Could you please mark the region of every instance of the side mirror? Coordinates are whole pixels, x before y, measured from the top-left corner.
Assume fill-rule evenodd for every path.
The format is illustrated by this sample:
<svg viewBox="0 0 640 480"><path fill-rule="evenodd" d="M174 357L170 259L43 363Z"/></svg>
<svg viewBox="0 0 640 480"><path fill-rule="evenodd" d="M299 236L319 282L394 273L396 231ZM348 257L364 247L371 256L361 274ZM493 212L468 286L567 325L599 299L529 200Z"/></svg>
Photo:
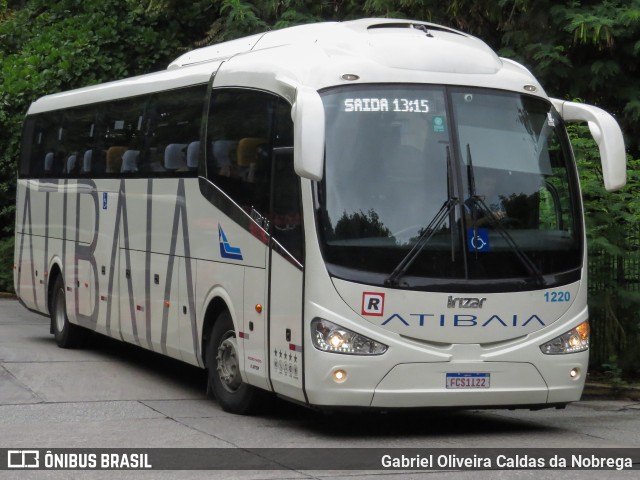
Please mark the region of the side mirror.
<svg viewBox="0 0 640 480"><path fill-rule="evenodd" d="M296 93L296 99L292 108L292 118L294 125L294 168L296 173L302 177L317 181L321 180L323 176L324 164L325 122L324 107L318 91L305 86L298 86Z"/></svg>
<svg viewBox="0 0 640 480"><path fill-rule="evenodd" d="M587 122L591 133L599 148L605 189L609 191L614 191L623 187L626 183L626 156L623 135L617 122L609 113L595 106L555 99L551 99L555 107L566 122L582 121Z"/></svg>

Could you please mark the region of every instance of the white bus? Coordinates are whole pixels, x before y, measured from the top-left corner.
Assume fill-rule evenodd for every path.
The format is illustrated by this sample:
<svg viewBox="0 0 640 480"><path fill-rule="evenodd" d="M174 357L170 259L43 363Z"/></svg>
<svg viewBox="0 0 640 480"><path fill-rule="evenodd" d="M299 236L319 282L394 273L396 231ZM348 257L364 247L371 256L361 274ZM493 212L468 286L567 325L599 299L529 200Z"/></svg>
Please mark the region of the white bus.
<svg viewBox="0 0 640 480"><path fill-rule="evenodd" d="M293 27L199 49L179 57L165 71L43 97L32 104L26 117L17 191L15 259L15 290L26 308L51 316L51 330L60 348L76 347L90 330L208 369L208 390L226 411L246 413L261 405L268 392L312 407L399 407L560 407L581 397L588 364L589 330L587 304L585 231L577 172L564 121L587 121L600 148L606 189L617 190L626 182L623 136L613 117L596 107L550 99L527 68L498 56L483 42L459 31L419 21L368 19Z"/></svg>

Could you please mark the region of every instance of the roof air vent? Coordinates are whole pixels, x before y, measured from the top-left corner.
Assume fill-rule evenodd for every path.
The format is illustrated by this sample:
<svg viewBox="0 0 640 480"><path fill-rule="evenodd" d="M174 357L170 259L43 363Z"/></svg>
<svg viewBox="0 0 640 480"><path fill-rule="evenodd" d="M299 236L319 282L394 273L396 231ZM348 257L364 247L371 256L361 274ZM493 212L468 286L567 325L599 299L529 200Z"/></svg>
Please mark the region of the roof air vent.
<svg viewBox="0 0 640 480"><path fill-rule="evenodd" d="M461 32L438 25L426 23L406 22L389 22L387 23L383 23L370 25L366 28L369 30L394 29L413 29L422 31L429 37L433 37L432 32L437 31L451 33L463 36L465 35Z"/></svg>

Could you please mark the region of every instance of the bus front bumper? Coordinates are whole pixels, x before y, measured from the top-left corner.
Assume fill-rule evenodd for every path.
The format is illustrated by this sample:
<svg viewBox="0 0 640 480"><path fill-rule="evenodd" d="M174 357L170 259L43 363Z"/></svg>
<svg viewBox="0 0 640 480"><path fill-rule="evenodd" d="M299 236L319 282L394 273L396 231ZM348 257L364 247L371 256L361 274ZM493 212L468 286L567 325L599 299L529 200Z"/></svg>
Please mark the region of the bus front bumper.
<svg viewBox="0 0 640 480"><path fill-rule="evenodd" d="M388 409L403 408L454 407L458 408L495 407L534 408L564 404L579 400L583 390L586 373L583 362L577 358L561 359L557 357L557 362L552 370L541 373L533 364L522 362L448 362L399 364L390 369L372 389L361 388L365 385L350 385L350 380L358 381L352 375L342 384L326 384L318 389L306 389L311 404L320 406L345 405ZM575 369L577 373L573 378L570 372Z"/></svg>

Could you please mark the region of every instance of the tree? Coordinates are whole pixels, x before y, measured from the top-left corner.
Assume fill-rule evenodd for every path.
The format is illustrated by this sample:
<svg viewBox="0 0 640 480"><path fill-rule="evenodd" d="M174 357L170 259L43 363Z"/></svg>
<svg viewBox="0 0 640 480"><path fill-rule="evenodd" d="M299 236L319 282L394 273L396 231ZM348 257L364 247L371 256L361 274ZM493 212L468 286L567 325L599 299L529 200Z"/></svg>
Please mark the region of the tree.
<svg viewBox="0 0 640 480"><path fill-rule="evenodd" d="M0 250L10 250L5 244L12 241L14 221L15 187L16 167L19 156L22 121L30 103L43 95L165 68L182 46L202 37L208 24L201 13L210 2L195 2L180 9L180 16L169 10L152 8L152 1L146 5L133 1L105 0L62 0L55 2L43 0L31 0L27 2L5 2L0 5L0 144ZM13 285L1 282L0 289L5 290Z"/></svg>
<svg viewBox="0 0 640 480"><path fill-rule="evenodd" d="M592 347L591 361L597 365L607 362L613 356L620 362L619 367L627 374L637 373L640 366L640 349L626 347L637 344L640 339L640 320L638 314L640 310L640 225L640 161L628 157L629 168L627 186L619 192L611 193L604 190L598 150L586 126L571 125L569 130L579 169L587 231L589 260L589 303L591 322L595 341Z"/></svg>
<svg viewBox="0 0 640 480"><path fill-rule="evenodd" d="M262 1L222 0L211 2L213 21L207 34L197 45L203 45L288 26L323 20L344 20L366 16L416 19L441 23L480 37L503 56L519 61L530 69L551 95L566 98L580 98L614 113L622 124L630 151L636 157L640 156L640 0L454 0L447 2L432 0L368 0L361 2L350 0L332 0L317 2L302 0L268 0Z"/></svg>

